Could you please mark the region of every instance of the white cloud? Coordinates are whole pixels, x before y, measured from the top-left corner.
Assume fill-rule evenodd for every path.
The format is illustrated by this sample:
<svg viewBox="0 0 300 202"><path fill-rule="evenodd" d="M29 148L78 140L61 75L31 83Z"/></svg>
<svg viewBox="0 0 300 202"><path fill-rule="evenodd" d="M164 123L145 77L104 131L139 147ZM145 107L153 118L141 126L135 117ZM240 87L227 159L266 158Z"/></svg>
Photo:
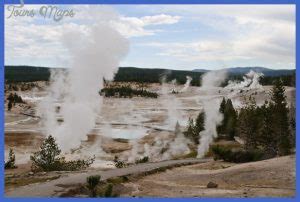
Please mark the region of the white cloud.
<svg viewBox="0 0 300 202"><path fill-rule="evenodd" d="M182 17L178 16L174 16L162 14L159 15L149 16L145 16L141 18L141 22L142 20L145 25L154 25L169 24L173 24L177 23L180 19Z"/></svg>
<svg viewBox="0 0 300 202"><path fill-rule="evenodd" d="M40 16L36 15L34 18L23 16L25 17L7 18L10 13L6 8L5 29L5 64L20 64L29 62L34 65L67 66L66 60L69 56L67 51L61 43L60 39L64 31L70 28L79 32L88 32L89 28L96 22L102 21L105 22L110 21L111 25L116 27L117 30L126 37L132 37L153 35L162 30L146 27L150 25L173 24L178 22L181 17L161 14L152 16L136 17L119 17L116 12L112 12L113 8L106 6L94 6L84 5L82 6L71 6L75 11L75 16L72 18L66 18L59 22L55 22L51 19L44 19ZM35 9L37 12L41 5L25 5L25 9Z"/></svg>
<svg viewBox="0 0 300 202"><path fill-rule="evenodd" d="M173 24L178 23L181 17L179 16L174 16L162 14L158 14L160 15L147 16L141 17L140 18L136 17L124 17L126 16L121 17L119 21L114 21L113 24L120 32L122 34L127 37L133 37L144 36L153 35L156 33L162 31L159 29L152 29L154 28L149 29L145 28L148 26L155 25L160 25Z"/></svg>
<svg viewBox="0 0 300 202"><path fill-rule="evenodd" d="M295 6L291 5L257 5L217 5L183 6L162 7L156 12L168 12L172 14L180 13L184 13L184 18L193 21L195 24L200 23L208 26L220 34L207 38L194 40L178 43L167 42L149 43L144 45L160 48L156 55L168 56L184 61L196 61L200 62L207 61L216 61L233 62L237 60L241 61L255 61L256 63L281 64L283 69L286 66L294 68L291 64L295 64Z"/></svg>
<svg viewBox="0 0 300 202"><path fill-rule="evenodd" d="M167 42L157 36L155 41L139 44L155 50L156 58L142 53L134 53L143 57L152 57L159 65L163 56L174 63L178 61L181 65L185 62L194 61L195 63L221 61L232 64L242 61L246 63L250 60L255 66L260 63L283 67L295 67L295 5L169 5L129 6L127 12L134 8L139 9L139 17L134 16L134 12L131 16L124 15L120 16L116 13L111 12L112 8L105 6L97 6L77 5L71 7L77 10L74 18L65 19L58 23L48 20L26 17L5 19L5 61L7 65L19 61L42 65L47 62L56 66L63 66L68 57L68 53L61 44L59 39L63 31L72 27L81 32L87 32L89 27L100 20L105 21L110 20L112 25L122 34L128 38L139 37L139 41L149 39L142 37L155 35L159 36L162 32L170 34ZM178 23L176 30L169 26ZM33 8L40 7L31 5L27 8ZM193 37L188 36L193 31ZM194 34L199 32L199 37ZM206 33L209 28L210 34Z"/></svg>

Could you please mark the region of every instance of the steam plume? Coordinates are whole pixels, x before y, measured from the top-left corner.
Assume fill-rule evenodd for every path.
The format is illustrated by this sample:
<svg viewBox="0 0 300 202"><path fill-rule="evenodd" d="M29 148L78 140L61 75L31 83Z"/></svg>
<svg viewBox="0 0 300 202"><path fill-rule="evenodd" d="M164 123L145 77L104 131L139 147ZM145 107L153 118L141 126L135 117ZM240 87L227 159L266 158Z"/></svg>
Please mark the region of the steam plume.
<svg viewBox="0 0 300 202"><path fill-rule="evenodd" d="M167 116L166 123L168 127L169 128L174 129L177 121L180 121L182 116L181 117L181 113L177 110L180 108L181 104L180 100L178 100L174 94L170 94L171 91L170 90L166 81L166 77L165 76L162 78L161 99L162 105L167 111ZM171 83L172 87L174 87L174 79Z"/></svg>
<svg viewBox="0 0 300 202"><path fill-rule="evenodd" d="M86 30L80 30L70 27L65 31L62 38L62 42L70 53L70 68L68 72L61 76L56 77L52 74L52 81L50 87L50 94L43 102L41 106L43 117L47 117L45 124L46 133L55 136L62 149L66 151L72 148L79 146L82 140L86 139L86 136L94 126L97 116L101 109L102 99L99 95L99 91L103 86L103 78L107 79L111 79L118 68L120 60L126 55L128 48L128 43L110 24L109 18L117 16L112 11L104 9L103 16L97 17L96 24L92 25ZM61 124L57 124L55 110L56 102L60 103L60 115L63 120Z"/></svg>
<svg viewBox="0 0 300 202"><path fill-rule="evenodd" d="M185 138L183 134L180 129L180 126L177 122L174 133L170 134L171 133L162 133L155 137L153 143L149 144L150 143L141 144L136 140L131 141L132 148L130 152L126 152L122 155L121 159L125 160L130 163L134 163L135 161L144 157L149 157L150 161L159 161L166 160L183 155L188 154L190 151L189 144L191 143L189 139Z"/></svg>
<svg viewBox="0 0 300 202"><path fill-rule="evenodd" d="M244 76L243 77L243 81L239 82L235 81L229 81L228 84L225 88L232 89L262 89L262 85L259 82L260 79L263 75L263 73L259 73L252 70L249 70L251 71Z"/></svg>
<svg viewBox="0 0 300 202"><path fill-rule="evenodd" d="M200 132L200 137L197 156L199 158L203 158L209 147L210 144L217 135L216 127L220 124L223 119L223 117L218 108L220 100L216 99L207 99L203 100L203 109L205 114L205 118L204 122L205 130ZM201 89L204 90L211 90L219 86L226 78L226 72L224 71L210 71L212 72L205 73L202 77L202 84Z"/></svg>

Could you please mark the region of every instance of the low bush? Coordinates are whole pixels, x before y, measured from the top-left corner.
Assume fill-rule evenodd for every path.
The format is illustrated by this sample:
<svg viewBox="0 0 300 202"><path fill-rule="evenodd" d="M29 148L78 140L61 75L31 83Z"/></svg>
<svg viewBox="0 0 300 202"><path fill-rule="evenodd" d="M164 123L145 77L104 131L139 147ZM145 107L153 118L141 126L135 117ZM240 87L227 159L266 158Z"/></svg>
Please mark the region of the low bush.
<svg viewBox="0 0 300 202"><path fill-rule="evenodd" d="M240 150L242 149L236 150L232 150L228 148L222 147L218 145L216 145L212 147L212 150L215 161L220 159L229 162L240 163L256 161L264 159L263 158L263 152L259 150Z"/></svg>
<svg viewBox="0 0 300 202"><path fill-rule="evenodd" d="M116 168L121 168L126 167L126 163L123 161L119 160L119 159L116 155L114 159L114 164Z"/></svg>
<svg viewBox="0 0 300 202"><path fill-rule="evenodd" d="M113 191L113 184L110 183L106 185L105 183L100 185L100 181L101 177L100 175L93 175L95 176L91 176L87 177L87 183L86 187L88 188L90 198L91 197L117 197L117 194L114 194Z"/></svg>

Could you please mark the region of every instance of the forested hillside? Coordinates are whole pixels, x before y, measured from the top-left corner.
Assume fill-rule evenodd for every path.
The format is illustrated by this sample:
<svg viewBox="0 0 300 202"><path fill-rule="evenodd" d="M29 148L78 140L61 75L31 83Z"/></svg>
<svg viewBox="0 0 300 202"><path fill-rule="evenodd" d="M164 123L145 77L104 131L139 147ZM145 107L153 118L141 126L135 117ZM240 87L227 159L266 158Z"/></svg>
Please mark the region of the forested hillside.
<svg viewBox="0 0 300 202"><path fill-rule="evenodd" d="M41 81L48 81L50 77L50 69L46 67L41 67L23 66L5 66L5 80L8 82L22 82Z"/></svg>
<svg viewBox="0 0 300 202"><path fill-rule="evenodd" d="M186 81L186 76L189 76L193 78L191 84L194 86L199 86L201 82L200 79L201 75L205 72L189 71L178 70L160 69L147 69L131 67L121 67L114 77L114 81L123 82L135 82L156 83L160 82L162 77L166 75L166 80L169 81L176 79L179 84L184 84ZM50 68L44 67L22 66L5 66L5 79L8 83L13 82L19 82L42 81L48 81L50 77ZM278 78L282 78L283 84L286 86L295 86L295 70L286 70L290 72L286 75L286 71L280 70L276 70L266 69L269 73L266 75L273 75L275 76L264 76L260 82L264 85L272 85L274 81ZM235 72L229 71L229 75L227 80L243 80L243 74L239 74ZM226 85L226 81L225 83L222 85ZM271 74L270 71L274 72ZM246 68L249 69L249 67Z"/></svg>

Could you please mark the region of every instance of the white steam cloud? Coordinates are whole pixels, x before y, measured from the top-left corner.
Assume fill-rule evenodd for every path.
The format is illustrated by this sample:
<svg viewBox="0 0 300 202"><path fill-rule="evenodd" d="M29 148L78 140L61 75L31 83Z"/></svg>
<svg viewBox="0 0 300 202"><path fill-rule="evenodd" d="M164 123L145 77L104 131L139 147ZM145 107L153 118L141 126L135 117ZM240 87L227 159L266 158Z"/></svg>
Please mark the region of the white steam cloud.
<svg viewBox="0 0 300 202"><path fill-rule="evenodd" d="M229 81L227 86L224 88L231 89L262 89L262 85L259 83L261 76L262 78L264 74L263 73L259 73L252 70L249 70L251 71L244 76L243 77L243 81Z"/></svg>
<svg viewBox="0 0 300 202"><path fill-rule="evenodd" d="M205 115L204 125L205 129L199 133L200 137L197 156L198 158L202 158L208 150L210 145L215 137L217 137L217 133L216 128L221 122L223 120L223 116L219 111L219 107L220 100L215 98L216 99L212 98L213 99L206 99L202 100L203 102L203 108ZM222 71L213 71L206 73L202 76L202 84L201 89L204 90L212 90L220 85L221 83L225 81L226 77L227 76L226 71L220 70Z"/></svg>
<svg viewBox="0 0 300 202"><path fill-rule="evenodd" d="M191 143L190 140L185 137L180 128L179 122L182 120L182 115L178 109L180 108L182 103L181 104L180 100L171 92L176 91L176 81L175 79L168 83L166 81L166 76L162 77L161 95L160 97L162 106L166 111L167 116L165 120L165 124L168 130L174 130L174 132L164 132L154 137L153 143L142 143L137 139L130 141L132 148L129 152L122 153L121 159L131 163L135 162L137 160L147 156L151 161L159 161L171 159L175 157L181 156L190 152L189 144Z"/></svg>
<svg viewBox="0 0 300 202"><path fill-rule="evenodd" d="M162 133L155 137L152 143L140 144L138 140L131 140L132 149L128 152L123 153L121 159L125 160L130 163L134 163L135 161L144 157L148 157L150 161L154 162L157 161L169 160L170 159L187 154L190 152L189 144L191 143L189 139L186 138L180 129L180 126L177 122L174 133Z"/></svg>
<svg viewBox="0 0 300 202"><path fill-rule="evenodd" d="M70 54L70 68L66 73L61 72L52 74L51 84L49 88L49 94L42 102L39 109L44 119L45 129L46 135L51 134L56 138L61 148L65 151L79 146L82 140L86 140L86 135L93 129L97 116L101 109L102 99L99 94L99 90L103 87L103 78L108 79L112 79L114 74L117 70L121 59L125 56L128 50L128 41L124 38L111 26L110 19L116 19L116 14L109 9L101 7L97 14L93 12L96 24L91 25L88 30L80 30L72 28L72 26L68 27L62 37L62 42L68 50ZM56 122L58 114L55 106L60 105L59 115L62 121L61 123Z"/></svg>

